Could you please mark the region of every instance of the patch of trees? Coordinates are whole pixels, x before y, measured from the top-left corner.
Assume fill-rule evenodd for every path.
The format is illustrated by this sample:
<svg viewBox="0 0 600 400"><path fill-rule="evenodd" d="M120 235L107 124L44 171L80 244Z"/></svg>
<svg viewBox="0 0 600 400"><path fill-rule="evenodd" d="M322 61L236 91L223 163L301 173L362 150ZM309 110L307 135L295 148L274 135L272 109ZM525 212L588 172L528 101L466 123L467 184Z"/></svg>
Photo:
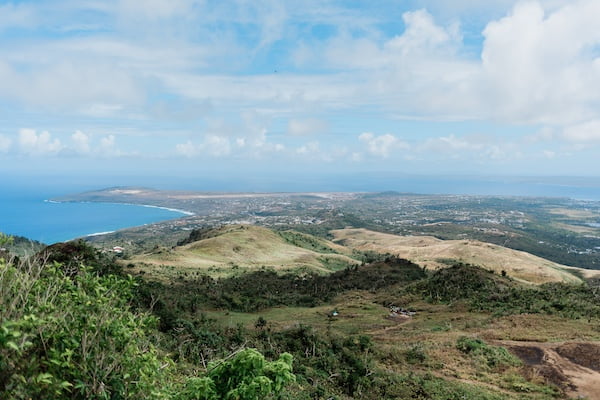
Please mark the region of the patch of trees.
<svg viewBox="0 0 600 400"><path fill-rule="evenodd" d="M214 279L208 276L201 276L168 285L155 282L140 282L139 297L145 307L154 302L154 308L164 322L177 318L167 314L194 313L206 307L245 312L252 312L275 306L301 306L312 307L330 301L338 294L352 290L365 290L374 291L391 286L410 283L425 277L425 273L421 267L407 260L391 257L385 261L359 266L351 267L326 275L309 274L305 275L288 274L280 275L273 271L263 270L223 279Z"/></svg>
<svg viewBox="0 0 600 400"><path fill-rule="evenodd" d="M409 293L418 294L428 301L447 303L458 301L468 302L472 310L492 312L498 314L511 314L530 313L555 314L570 318L583 318L600 317L600 292L598 288L588 284L548 283L538 286L524 285L513 281L508 277L498 275L478 267L460 263L451 267L433 272L428 278L420 281L406 288Z"/></svg>

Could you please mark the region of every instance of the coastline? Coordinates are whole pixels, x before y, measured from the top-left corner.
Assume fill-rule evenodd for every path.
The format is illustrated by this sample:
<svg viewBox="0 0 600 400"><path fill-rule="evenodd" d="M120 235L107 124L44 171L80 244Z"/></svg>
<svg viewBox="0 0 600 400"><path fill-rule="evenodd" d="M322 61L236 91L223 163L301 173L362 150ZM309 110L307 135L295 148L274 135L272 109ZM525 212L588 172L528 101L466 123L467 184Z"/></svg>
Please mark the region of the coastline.
<svg viewBox="0 0 600 400"><path fill-rule="evenodd" d="M120 205L137 206L151 208L161 209L165 210L179 213L188 216L193 216L196 214L190 211L173 208L148 204L134 203L118 202L110 201L112 202L102 201L63 201L57 200L47 199L43 202L59 204L64 203L79 203L84 204L88 203L103 204L111 204Z"/></svg>
<svg viewBox="0 0 600 400"><path fill-rule="evenodd" d="M91 237L104 235L109 234L116 232L117 231L114 230L110 231L98 232L85 235L84 237ZM125 227L124 229L126 229ZM76 237L75 239L77 239Z"/></svg>
<svg viewBox="0 0 600 400"><path fill-rule="evenodd" d="M85 204L103 204L131 206L158 209L168 211L180 214L179 216L175 215L173 217L154 222L129 225L117 229L93 232L84 234L64 240L58 242L67 242L78 239L96 237L111 234L126 229L149 225L155 223L171 220L175 220L195 215L193 212L185 210L148 204L129 203L121 202L90 201L65 201L49 199L44 199L43 203L60 204L74 203Z"/></svg>
<svg viewBox="0 0 600 400"><path fill-rule="evenodd" d="M166 207L151 205L144 204L126 203L112 203L115 204L119 204L130 205L146 207L152 208L163 209L169 211L177 212L183 214L187 216L193 216L196 214L192 212L184 210Z"/></svg>

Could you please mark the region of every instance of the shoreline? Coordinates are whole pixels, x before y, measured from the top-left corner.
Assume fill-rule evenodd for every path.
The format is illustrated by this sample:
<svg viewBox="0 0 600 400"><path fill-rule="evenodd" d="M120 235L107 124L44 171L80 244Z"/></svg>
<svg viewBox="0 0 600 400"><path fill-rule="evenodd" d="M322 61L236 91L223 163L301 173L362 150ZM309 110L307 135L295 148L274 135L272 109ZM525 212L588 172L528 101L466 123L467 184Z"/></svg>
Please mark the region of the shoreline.
<svg viewBox="0 0 600 400"><path fill-rule="evenodd" d="M46 199L43 202L57 204L71 203L92 204L110 204L117 205L136 206L140 207L160 209L181 214L181 216L176 216L167 219L154 222L128 226L114 230L95 232L86 234L62 241L64 243L79 239L106 235L114 233L121 230L134 228L171 220L175 220L196 215L193 212L179 209L148 204L142 204L118 202L90 201L65 201ZM54 243L60 243L59 241Z"/></svg>
<svg viewBox="0 0 600 400"><path fill-rule="evenodd" d="M63 201L57 200L47 199L43 202L58 204L65 203L79 203L84 204L88 203L97 204L108 204L123 205L144 207L151 208L161 209L165 210L179 213L188 216L192 216L196 215L195 213L190 211L173 208L148 204L134 203L119 202L109 201L111 202L103 201Z"/></svg>
<svg viewBox="0 0 600 400"><path fill-rule="evenodd" d="M116 232L117 231L114 230L110 231L98 232L85 235L84 237L91 237L104 235L109 234ZM128 228L123 228L126 229ZM75 239L77 239L76 237ZM72 240L74 240L73 238Z"/></svg>

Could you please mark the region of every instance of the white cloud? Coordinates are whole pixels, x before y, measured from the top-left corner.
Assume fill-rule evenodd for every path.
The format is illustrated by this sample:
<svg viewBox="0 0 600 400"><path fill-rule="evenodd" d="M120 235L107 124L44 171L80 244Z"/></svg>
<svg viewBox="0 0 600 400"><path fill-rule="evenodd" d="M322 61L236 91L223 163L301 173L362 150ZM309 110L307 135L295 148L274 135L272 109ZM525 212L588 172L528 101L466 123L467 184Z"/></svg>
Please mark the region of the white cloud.
<svg viewBox="0 0 600 400"><path fill-rule="evenodd" d="M214 157L220 157L228 155L231 153L231 148L230 141L228 138L215 135L206 135L203 145L204 150Z"/></svg>
<svg viewBox="0 0 600 400"><path fill-rule="evenodd" d="M179 16L183 16L190 12L193 5L194 1L190 0L145 0L141 2L138 0L119 0L119 11L123 17L128 19L135 18L142 18L152 20L170 18Z"/></svg>
<svg viewBox="0 0 600 400"><path fill-rule="evenodd" d="M176 152L186 157L190 158L205 154L217 158L226 156L231 154L231 143L229 138L210 134L205 135L202 143L197 145L189 140L185 143L179 144L176 145ZM239 141L236 143L239 145Z"/></svg>
<svg viewBox="0 0 600 400"><path fill-rule="evenodd" d="M90 140L89 136L82 132L78 130L71 136L73 142L74 150L78 153L82 154L86 154L90 153L90 145L89 140Z"/></svg>
<svg viewBox="0 0 600 400"><path fill-rule="evenodd" d="M7 153L10 149L12 145L12 141L9 137L0 134L0 153Z"/></svg>
<svg viewBox="0 0 600 400"><path fill-rule="evenodd" d="M423 145L424 150L442 153L455 153L461 151L477 151L482 150L483 146L481 143L471 141L451 135L447 136L427 139Z"/></svg>
<svg viewBox="0 0 600 400"><path fill-rule="evenodd" d="M576 142L585 142L600 141L600 120L593 120L567 127L564 131L564 137L568 140Z"/></svg>
<svg viewBox="0 0 600 400"><path fill-rule="evenodd" d="M122 155L116 145L116 139L114 135L108 135L100 139L100 144L97 150L97 153L103 156L108 157L118 156Z"/></svg>
<svg viewBox="0 0 600 400"><path fill-rule="evenodd" d="M571 123L598 113L596 104L600 96L600 67L590 50L600 43L600 31L597 27L596 15L600 15L600 2L593 0L578 0L547 14L539 2L518 3L509 15L497 21L490 22L483 33L485 37L482 54L482 69L487 93L482 99L490 108L489 112L499 118L538 123Z"/></svg>
<svg viewBox="0 0 600 400"><path fill-rule="evenodd" d="M319 142L315 141L312 141L296 149L296 153L302 155L310 155L314 156L319 154L320 150Z"/></svg>
<svg viewBox="0 0 600 400"><path fill-rule="evenodd" d="M32 129L24 129L19 130L19 145L23 153L35 155L50 154L57 154L63 147L59 139L52 139L50 133L45 130L38 135L36 131Z"/></svg>
<svg viewBox="0 0 600 400"><path fill-rule="evenodd" d="M325 132L329 127L327 122L319 119L313 118L307 119L293 119L289 120L288 124L287 133L293 136L302 136Z"/></svg>
<svg viewBox="0 0 600 400"><path fill-rule="evenodd" d="M257 15L259 18L261 29L261 39L258 45L258 49L264 48L272 44L278 40L283 36L285 28L285 24L287 17L287 12L285 6L285 2L278 0L267 0L269 1L257 2L250 2L250 4L254 3L258 10Z"/></svg>
<svg viewBox="0 0 600 400"><path fill-rule="evenodd" d="M410 148L410 145L398 139L394 136L390 134L386 134L377 136L370 132L366 132L359 135L359 140L366 144L368 153L375 157L388 158L394 151L406 150Z"/></svg>
<svg viewBox="0 0 600 400"><path fill-rule="evenodd" d="M530 135L525 136L524 139L526 142L531 143L546 142L554 140L557 138L557 133L555 128L548 126L544 126L538 131Z"/></svg>
<svg viewBox="0 0 600 400"><path fill-rule="evenodd" d="M195 157L198 153L198 149L196 147L192 142L188 140L186 143L178 144L176 145L176 149L177 153L189 158Z"/></svg>
<svg viewBox="0 0 600 400"><path fill-rule="evenodd" d="M319 159L348 159L372 161L369 156L383 159L408 148L421 159L452 156L506 159L517 156L517 146L506 142L520 143L524 152L541 158L544 151L565 154L560 139L575 152L600 141L600 32L597 28L600 2L596 0L548 0L540 1L492 0L475 5L467 0L408 2L425 9L407 11L406 1L382 6L347 7L344 2L309 0L301 8L275 0L208 2L201 0L129 0L73 2L69 0L43 4L14 2L0 5L0 32L17 27L5 39L0 38L0 102L46 120L67 120L78 112L93 135L81 132L56 138L47 132L25 132L14 138L0 137L0 152L15 151L30 154L120 156L114 135L101 138L98 130L147 132L147 149L166 143L168 135L193 138L170 141L180 155L257 158L281 151L291 156L318 154ZM396 132L394 118L418 120L476 120L485 124L519 125L504 138L485 141L442 133L432 139L418 139L416 133L403 137L365 133L345 152L334 150L348 144L342 133L364 116L381 121L360 131ZM288 136L302 136L332 131L301 147L293 137L277 137L283 129ZM191 135L201 127L202 136L196 140ZM520 138L521 132L536 130L535 134ZM405 29L390 33L389 28L403 25ZM474 26L467 17L479 18ZM462 32L459 23L468 24Z"/></svg>
<svg viewBox="0 0 600 400"><path fill-rule="evenodd" d="M425 10L418 10L404 13L402 17L405 24L406 28L403 34L394 38L386 43L386 47L392 51L407 55L424 52L428 52L432 49L442 50L444 52L448 52L448 46L452 47L457 42L458 34L457 26L453 26L448 29L443 28L437 25L430 13Z"/></svg>

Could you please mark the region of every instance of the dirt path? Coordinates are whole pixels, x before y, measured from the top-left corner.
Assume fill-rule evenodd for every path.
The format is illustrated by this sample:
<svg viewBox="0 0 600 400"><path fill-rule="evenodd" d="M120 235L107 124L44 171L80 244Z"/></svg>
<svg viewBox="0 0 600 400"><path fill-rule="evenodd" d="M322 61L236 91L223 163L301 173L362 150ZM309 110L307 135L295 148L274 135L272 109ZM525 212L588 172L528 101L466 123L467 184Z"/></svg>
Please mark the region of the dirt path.
<svg viewBox="0 0 600 400"><path fill-rule="evenodd" d="M585 398L589 400L600 400L600 343L592 342L558 342L554 343L506 341L495 341L494 343L505 347L520 358L533 375L537 375L558 386L571 398Z"/></svg>

